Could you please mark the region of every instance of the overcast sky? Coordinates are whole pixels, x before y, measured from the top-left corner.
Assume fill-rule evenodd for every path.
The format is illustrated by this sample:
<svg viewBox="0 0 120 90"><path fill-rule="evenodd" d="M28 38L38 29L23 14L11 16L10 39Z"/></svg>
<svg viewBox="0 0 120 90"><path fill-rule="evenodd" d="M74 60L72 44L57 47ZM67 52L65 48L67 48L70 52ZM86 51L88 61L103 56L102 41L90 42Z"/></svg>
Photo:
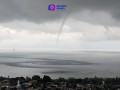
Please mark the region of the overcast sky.
<svg viewBox="0 0 120 90"><path fill-rule="evenodd" d="M112 50L116 50L120 51L120 0L0 0L0 48L31 48L52 49L87 49ZM59 11L51 12L53 11L48 11L48 5L51 4L67 5L66 10L67 11ZM65 22L63 26L63 29L59 38L58 42L56 44L56 39L59 32L59 30L64 19L65 19Z"/></svg>

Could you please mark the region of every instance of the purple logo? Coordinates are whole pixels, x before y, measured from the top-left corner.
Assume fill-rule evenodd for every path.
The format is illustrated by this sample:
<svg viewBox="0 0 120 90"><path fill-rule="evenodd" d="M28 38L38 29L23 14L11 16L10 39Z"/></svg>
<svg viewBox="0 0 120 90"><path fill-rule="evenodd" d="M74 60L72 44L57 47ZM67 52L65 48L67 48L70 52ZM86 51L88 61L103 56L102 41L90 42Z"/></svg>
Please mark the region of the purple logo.
<svg viewBox="0 0 120 90"><path fill-rule="evenodd" d="M52 4L48 5L48 10L53 11L57 10L56 9L56 5L55 4Z"/></svg>

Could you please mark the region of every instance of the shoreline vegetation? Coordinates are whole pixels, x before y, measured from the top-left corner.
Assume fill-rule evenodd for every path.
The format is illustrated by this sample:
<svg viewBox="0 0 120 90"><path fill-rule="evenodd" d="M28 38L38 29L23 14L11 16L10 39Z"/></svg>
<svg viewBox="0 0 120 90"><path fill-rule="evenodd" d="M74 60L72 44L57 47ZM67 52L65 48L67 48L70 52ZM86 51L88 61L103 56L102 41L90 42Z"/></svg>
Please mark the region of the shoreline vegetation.
<svg viewBox="0 0 120 90"><path fill-rule="evenodd" d="M39 76L39 75L35 75L31 77L26 76L28 77L16 77L12 78L8 76L9 77L5 77L1 76L0 79L0 90L120 90L120 77L112 78L100 78L95 76L94 78L74 78L72 77L67 79L60 77L57 79L51 79L51 77L46 75L45 75L42 77Z"/></svg>

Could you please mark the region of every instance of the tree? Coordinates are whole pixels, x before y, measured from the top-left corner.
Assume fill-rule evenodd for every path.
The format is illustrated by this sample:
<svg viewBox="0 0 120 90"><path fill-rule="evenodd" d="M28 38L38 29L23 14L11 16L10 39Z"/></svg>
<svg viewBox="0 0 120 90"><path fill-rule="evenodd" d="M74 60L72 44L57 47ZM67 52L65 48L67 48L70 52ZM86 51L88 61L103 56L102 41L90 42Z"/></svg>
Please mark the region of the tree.
<svg viewBox="0 0 120 90"><path fill-rule="evenodd" d="M44 75L43 79L43 83L44 83L43 87L46 88L46 86L47 82L51 82L51 78L48 76Z"/></svg>
<svg viewBox="0 0 120 90"><path fill-rule="evenodd" d="M39 81L40 80L40 76L36 75L34 75L33 77L32 75L32 80L35 80Z"/></svg>

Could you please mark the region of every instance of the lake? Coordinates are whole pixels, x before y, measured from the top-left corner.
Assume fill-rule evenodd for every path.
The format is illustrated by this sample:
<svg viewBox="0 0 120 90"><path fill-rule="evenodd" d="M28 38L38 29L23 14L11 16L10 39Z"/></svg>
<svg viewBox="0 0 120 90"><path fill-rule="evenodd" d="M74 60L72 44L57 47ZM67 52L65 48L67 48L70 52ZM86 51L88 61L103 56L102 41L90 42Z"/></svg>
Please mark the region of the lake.
<svg viewBox="0 0 120 90"><path fill-rule="evenodd" d="M44 75L48 75L52 77L53 78L57 78L61 76L65 78L72 77L81 78L88 77L92 77L96 76L101 77L120 77L120 53L118 52L111 52L93 51L89 51L71 50L47 50L27 51L21 51L18 50L14 51L6 51L0 52L0 76L8 76L12 77L21 76L27 77L25 76L40 75L41 77Z"/></svg>

